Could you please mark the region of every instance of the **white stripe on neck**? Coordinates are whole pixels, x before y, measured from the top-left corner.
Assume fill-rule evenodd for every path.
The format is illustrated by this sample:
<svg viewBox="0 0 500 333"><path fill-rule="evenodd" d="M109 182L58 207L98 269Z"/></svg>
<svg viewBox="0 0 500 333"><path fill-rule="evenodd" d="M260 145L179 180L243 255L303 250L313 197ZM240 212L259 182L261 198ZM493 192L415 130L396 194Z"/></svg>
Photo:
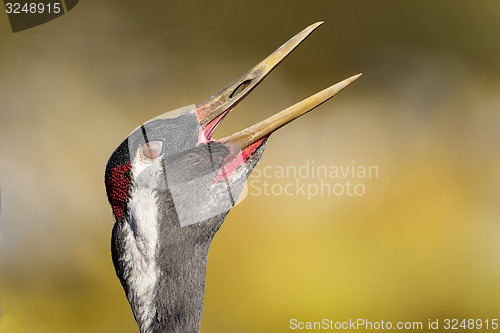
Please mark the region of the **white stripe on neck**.
<svg viewBox="0 0 500 333"><path fill-rule="evenodd" d="M126 264L124 276L129 286L129 291L127 296L139 324L141 333L148 333L153 320L156 315L155 290L159 275L155 259L158 239L158 206L155 193L156 186L142 183L143 181L150 182L157 182L161 178L161 170L154 165L145 166L141 159L135 159L132 165L132 187L128 204L129 210L128 221L125 225L126 236L124 240L125 251L122 259ZM139 175L144 172L148 175Z"/></svg>

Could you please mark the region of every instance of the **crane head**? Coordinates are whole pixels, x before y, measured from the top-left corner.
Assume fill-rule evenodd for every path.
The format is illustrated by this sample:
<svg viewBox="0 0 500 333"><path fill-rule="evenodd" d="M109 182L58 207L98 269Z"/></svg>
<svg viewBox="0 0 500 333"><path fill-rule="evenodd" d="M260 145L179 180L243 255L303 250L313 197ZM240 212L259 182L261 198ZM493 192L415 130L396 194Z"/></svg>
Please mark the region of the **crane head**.
<svg viewBox="0 0 500 333"><path fill-rule="evenodd" d="M191 110L175 118L155 119L146 123L134 131L114 152L108 162L106 173L106 182L108 197L117 220L124 218L131 211L126 201L131 186L170 191L174 202L174 209L180 224L184 226L204 221L211 217L229 211L234 205L249 175L261 157L268 137L277 129L326 101L359 77L360 73L338 83L276 114L261 122L227 137L217 140L212 137L213 132L228 113L260 83L271 71L277 65L313 31L323 22L319 22L308 27L287 42L245 74L207 100Z"/></svg>
<svg viewBox="0 0 500 333"><path fill-rule="evenodd" d="M142 332L157 322L159 312L167 322L184 322L184 331L201 317L203 298L203 288L194 288L204 286L206 258L210 242L240 194L247 179L262 155L268 138L274 131L326 101L359 77L360 73L338 83L252 126L222 139L213 139L213 133L222 120L241 101L297 46L323 22L308 27L292 38L248 72L202 103L175 117L154 119L144 124L131 133L112 154L106 167L105 180L108 199L112 207L116 222L113 229L112 250L114 264ZM158 299L161 290L168 294L168 300ZM190 317L184 313L196 313Z"/></svg>

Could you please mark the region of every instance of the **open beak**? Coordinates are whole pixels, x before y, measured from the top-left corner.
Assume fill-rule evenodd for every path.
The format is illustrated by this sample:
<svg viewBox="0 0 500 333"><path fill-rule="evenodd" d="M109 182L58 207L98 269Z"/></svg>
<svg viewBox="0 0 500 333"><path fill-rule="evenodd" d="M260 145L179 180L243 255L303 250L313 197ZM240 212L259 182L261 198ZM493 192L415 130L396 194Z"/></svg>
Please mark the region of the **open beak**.
<svg viewBox="0 0 500 333"><path fill-rule="evenodd" d="M309 26L289 40L248 72L201 104L194 110L201 125L200 132L200 140L207 141L212 140L212 135L218 125L227 114L244 98L293 50L323 22L318 22ZM235 144L242 150L267 137L276 130L281 127L325 102L358 78L362 74L357 74L334 85L286 109L256 124L234 134L216 141Z"/></svg>

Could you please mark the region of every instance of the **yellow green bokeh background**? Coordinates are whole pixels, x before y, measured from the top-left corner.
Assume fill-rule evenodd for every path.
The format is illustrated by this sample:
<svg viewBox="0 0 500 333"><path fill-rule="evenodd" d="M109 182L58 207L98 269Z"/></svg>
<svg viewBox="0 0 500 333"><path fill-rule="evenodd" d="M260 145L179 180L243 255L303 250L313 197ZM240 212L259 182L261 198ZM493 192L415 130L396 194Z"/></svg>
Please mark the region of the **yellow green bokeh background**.
<svg viewBox="0 0 500 333"><path fill-rule="evenodd" d="M103 184L104 166L111 152L132 129L158 114L204 100L245 72L305 26L322 19L326 23L289 56L223 123L214 136L222 137L258 121L350 75L363 72L363 77L328 103L271 136L260 166L301 166L308 161L327 166L377 165L380 177L362 180L367 192L362 196L276 196L252 195L232 210L210 248L202 332L290 332L289 319L304 321L366 319L373 321L423 321L450 318L500 318L500 42L500 1L464 1L317 1L106 1L81 1L73 10L52 22L12 35L5 12L0 12L0 173L1 189L0 238L0 333L137 332L137 327L113 268L110 255L110 233L113 223ZM291 179L269 179L274 183L287 183Z"/></svg>

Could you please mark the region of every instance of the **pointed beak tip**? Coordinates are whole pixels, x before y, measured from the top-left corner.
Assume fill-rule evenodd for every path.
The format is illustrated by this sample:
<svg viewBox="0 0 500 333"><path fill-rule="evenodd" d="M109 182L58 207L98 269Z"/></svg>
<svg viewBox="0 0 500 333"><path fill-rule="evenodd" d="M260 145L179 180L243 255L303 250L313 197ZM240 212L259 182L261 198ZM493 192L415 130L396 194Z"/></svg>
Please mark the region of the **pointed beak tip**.
<svg viewBox="0 0 500 333"><path fill-rule="evenodd" d="M304 31L308 31L308 34L315 30L324 23L324 21L320 21L315 23L314 23L305 28Z"/></svg>
<svg viewBox="0 0 500 333"><path fill-rule="evenodd" d="M358 73L360 74L357 74L353 76L352 76L349 78L348 79L350 82L351 83L358 79L358 78L362 76L362 73Z"/></svg>
<svg viewBox="0 0 500 333"><path fill-rule="evenodd" d="M325 95L328 96L328 99L332 97L345 88L358 79L362 74L363 73L359 73L341 81L324 90L325 92L327 91L329 92Z"/></svg>

